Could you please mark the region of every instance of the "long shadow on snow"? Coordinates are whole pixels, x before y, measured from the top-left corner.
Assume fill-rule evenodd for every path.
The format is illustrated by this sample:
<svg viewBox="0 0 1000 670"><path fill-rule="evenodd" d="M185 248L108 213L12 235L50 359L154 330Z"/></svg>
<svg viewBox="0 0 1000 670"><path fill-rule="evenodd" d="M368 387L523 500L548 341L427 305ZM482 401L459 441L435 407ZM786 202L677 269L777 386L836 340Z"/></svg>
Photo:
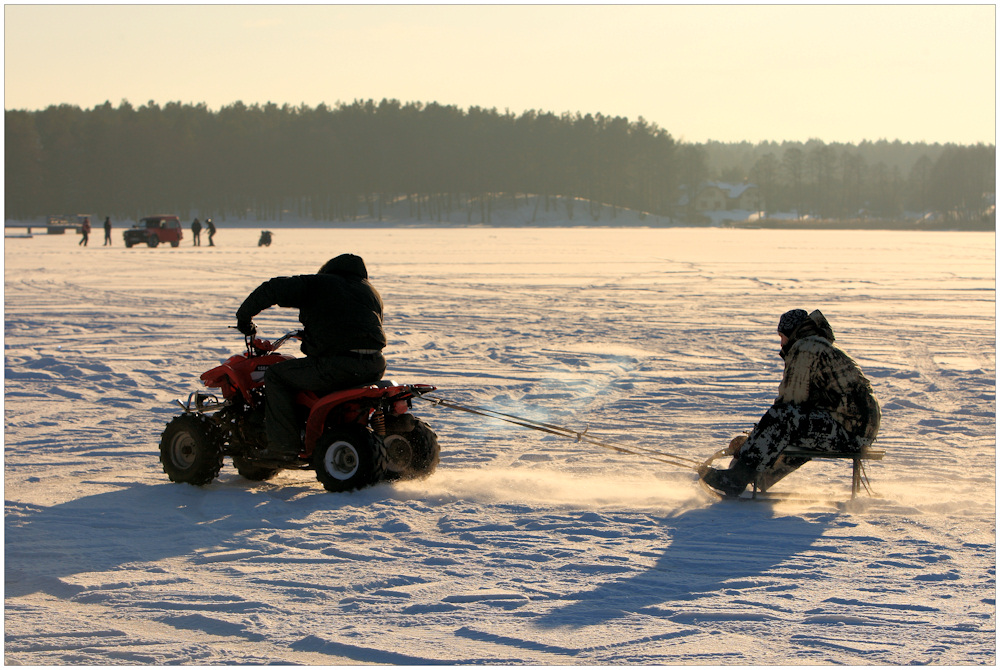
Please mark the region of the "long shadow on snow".
<svg viewBox="0 0 1000 670"><path fill-rule="evenodd" d="M316 485L263 488L236 478L229 482L222 480L205 487L168 483L153 485L137 484L118 490L84 497L48 507L5 502L5 597L15 597L41 591L57 597L72 597L87 589L63 580L79 573L111 571L133 562L150 563L164 558L189 556L196 560L203 554L247 549L243 535L301 527L312 512L366 507L386 499L391 488L379 486L348 494L328 494Z"/></svg>
<svg viewBox="0 0 1000 670"><path fill-rule="evenodd" d="M723 591L767 587L767 574L781 564L808 550L837 517L836 513L810 514L811 521L798 516L776 516L770 504L723 502L680 514L665 521L672 538L652 567L601 585L594 589L567 594L560 599L571 601L536 619L535 624L546 628L564 626L578 627L598 625L634 613L646 613L669 618L677 612L670 609L671 603L680 604ZM787 577L783 575L774 577L775 586L787 584Z"/></svg>

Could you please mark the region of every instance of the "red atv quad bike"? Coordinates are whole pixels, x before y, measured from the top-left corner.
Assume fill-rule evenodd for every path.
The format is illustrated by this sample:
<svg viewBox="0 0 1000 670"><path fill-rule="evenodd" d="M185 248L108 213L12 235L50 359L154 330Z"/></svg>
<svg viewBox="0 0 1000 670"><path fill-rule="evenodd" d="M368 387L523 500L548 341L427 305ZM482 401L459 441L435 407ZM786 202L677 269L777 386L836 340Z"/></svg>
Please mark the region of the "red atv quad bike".
<svg viewBox="0 0 1000 670"><path fill-rule="evenodd" d="M383 481L420 478L430 475L439 463L440 450L436 435L425 422L411 415L412 399L436 389L432 385L402 384L384 380L372 385L341 390L320 396L311 392L300 392L296 398L298 418L302 427L302 447L296 462L265 460L254 455L267 446L264 422L265 389L263 379L268 366L294 357L276 352L282 344L301 335L295 330L272 342L247 336L245 353L235 355L200 376L208 388L218 389L221 396L197 391L190 394L186 403L177 402L185 412L170 421L161 435L160 460L170 480L198 485L208 484L218 476L227 455L241 476L254 481L268 480L284 469L313 469L326 490L337 492L359 489Z"/></svg>

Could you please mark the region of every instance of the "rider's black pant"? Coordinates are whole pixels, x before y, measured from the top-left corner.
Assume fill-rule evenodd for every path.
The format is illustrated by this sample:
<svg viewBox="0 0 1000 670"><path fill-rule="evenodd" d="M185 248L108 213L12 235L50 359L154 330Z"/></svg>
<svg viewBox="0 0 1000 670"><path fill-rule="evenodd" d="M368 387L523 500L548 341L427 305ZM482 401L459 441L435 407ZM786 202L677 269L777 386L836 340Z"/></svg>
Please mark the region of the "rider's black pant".
<svg viewBox="0 0 1000 670"><path fill-rule="evenodd" d="M302 448L301 433L303 426L296 421L295 398L297 393L304 390L323 394L343 389L375 383L381 379L386 369L385 357L378 355L363 357L350 355L325 357L307 357L288 360L270 366L265 375L266 402L265 407L265 425L270 449L283 452L298 453Z"/></svg>

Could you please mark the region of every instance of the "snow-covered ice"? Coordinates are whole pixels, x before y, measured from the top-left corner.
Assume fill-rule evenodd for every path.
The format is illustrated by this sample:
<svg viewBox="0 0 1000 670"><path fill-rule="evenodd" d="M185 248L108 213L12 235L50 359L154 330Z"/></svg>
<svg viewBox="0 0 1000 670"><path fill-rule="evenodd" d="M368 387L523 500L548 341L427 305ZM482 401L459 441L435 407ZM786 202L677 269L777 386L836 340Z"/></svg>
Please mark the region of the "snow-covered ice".
<svg viewBox="0 0 1000 670"><path fill-rule="evenodd" d="M274 246L257 248L257 229L220 226L216 247L122 248L119 228L112 248L78 246L74 235L5 240L5 663L10 664L728 664L995 664L995 235L979 233L617 228L276 228ZM821 309L874 384L885 414L879 442L889 456L867 467L875 494L851 501L848 463L811 462L775 488L804 498L773 504L718 502L699 489L693 472L429 404L414 407L440 434L443 461L430 479L331 495L308 472L284 473L268 484L241 480L228 463L217 481L203 488L169 483L157 459L159 433L205 370L241 348L232 315L244 295L269 276L315 271L329 257L344 252L362 254L385 301L391 379L435 384L446 399L581 429L602 440L703 458L754 423L775 396L781 370L775 328L778 316L789 308ZM295 311L273 309L257 320L266 335L295 327Z"/></svg>

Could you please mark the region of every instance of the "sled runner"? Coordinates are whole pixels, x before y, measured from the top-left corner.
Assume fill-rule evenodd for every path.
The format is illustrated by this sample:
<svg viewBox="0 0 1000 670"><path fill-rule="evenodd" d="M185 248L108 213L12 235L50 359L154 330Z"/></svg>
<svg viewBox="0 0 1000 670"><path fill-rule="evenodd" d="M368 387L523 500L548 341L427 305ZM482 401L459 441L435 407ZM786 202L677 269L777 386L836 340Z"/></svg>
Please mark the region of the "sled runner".
<svg viewBox="0 0 1000 670"><path fill-rule="evenodd" d="M751 483L751 490L734 499L788 499L788 495L769 493L769 489L782 478L810 460L850 460L852 464L852 475L851 498L854 499L862 488L871 493L863 462L870 460L883 460L886 450L869 448L859 452L831 452L806 449L792 448L783 451L774 465L758 475ZM716 459L725 456L733 456L728 449L722 449L711 456L703 465L708 465ZM721 498L730 498L713 489L700 480L703 488L707 491Z"/></svg>

